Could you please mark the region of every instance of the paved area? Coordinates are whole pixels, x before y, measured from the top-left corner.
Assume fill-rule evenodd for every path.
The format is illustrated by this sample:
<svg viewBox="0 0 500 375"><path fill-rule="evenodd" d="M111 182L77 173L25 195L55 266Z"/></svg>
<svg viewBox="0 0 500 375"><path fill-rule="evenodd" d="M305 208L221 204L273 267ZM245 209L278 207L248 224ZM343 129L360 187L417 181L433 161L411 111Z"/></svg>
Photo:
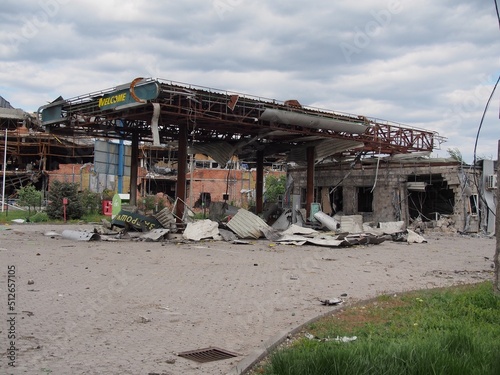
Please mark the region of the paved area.
<svg viewBox="0 0 500 375"><path fill-rule="evenodd" d="M0 370L20 374L233 374L237 365L248 356L263 351L270 340L331 309L321 304L320 299L337 297L347 292L346 304L378 295L492 279L493 273L491 266L495 248L495 238L425 234L428 243L414 244L387 242L377 245L336 248L276 245L266 240L255 241L248 245L235 245L222 242L162 243L124 240L117 242L78 242L43 234L50 230L60 233L67 228L84 229L90 226L17 225L0 231L0 313L2 321L7 319L7 266L16 266L16 368L10 368L5 355L0 356ZM176 353L213 346L238 353L238 357L207 363L200 363L180 357ZM4 323L0 329L0 342L5 353L8 330Z"/></svg>

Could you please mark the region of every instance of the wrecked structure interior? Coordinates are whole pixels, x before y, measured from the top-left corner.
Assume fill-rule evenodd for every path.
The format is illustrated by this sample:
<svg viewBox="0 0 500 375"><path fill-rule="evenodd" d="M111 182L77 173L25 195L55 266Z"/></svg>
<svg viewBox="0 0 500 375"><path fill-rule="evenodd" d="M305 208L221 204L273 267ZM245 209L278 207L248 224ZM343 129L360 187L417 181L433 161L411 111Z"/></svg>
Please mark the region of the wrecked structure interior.
<svg viewBox="0 0 500 375"><path fill-rule="evenodd" d="M333 215L339 213L347 215L363 215L363 221L372 223L392 221L402 221L409 225L422 229L437 229L450 232L493 232L495 217L493 213L495 209L494 197L495 187L486 185L483 178L483 163L493 163L489 161L482 161L477 167L467 166L452 158L434 159L408 155L379 158L368 158L355 162L331 163L315 166L315 201L320 202L323 212ZM289 171L295 186L293 193L297 201L304 202L305 188L305 168L297 167Z"/></svg>
<svg viewBox="0 0 500 375"><path fill-rule="evenodd" d="M140 192L161 192L184 200L194 191L192 167L206 168L205 163L230 170L238 163L243 172L232 176L233 180L244 179L245 170L254 172L245 183L235 184L235 191L255 190L256 213L263 211L264 169L276 163L284 164L291 178L288 203L291 207L305 209L309 218L312 203L318 202L325 213L361 214L367 222L402 220L409 224L417 220L430 221L450 217L457 230L476 231L484 227L490 227L478 213L490 211L495 199L490 197L488 206L482 208L479 189L485 192L481 168L468 168L452 160L433 161L420 155L428 155L445 140L436 133L374 118L303 106L296 100L280 101L166 80L138 78L129 83L67 99L57 98L54 102L40 107L37 115L18 114L18 118L9 119L2 113L2 129L8 129L8 152L10 156L7 170L10 192L18 186L20 172L40 188L47 187L46 175L61 164L73 164L73 180L79 179L79 166L94 164L96 140L112 140L128 147L131 161L124 191L130 192L132 205ZM191 155L208 155L210 159L196 159ZM194 193L196 199L206 193L202 189ZM183 204L178 204L177 215L182 216ZM223 200L228 194L223 194L210 199ZM200 181L215 178L200 175ZM40 178L33 178L33 170ZM478 179L480 184L470 183Z"/></svg>

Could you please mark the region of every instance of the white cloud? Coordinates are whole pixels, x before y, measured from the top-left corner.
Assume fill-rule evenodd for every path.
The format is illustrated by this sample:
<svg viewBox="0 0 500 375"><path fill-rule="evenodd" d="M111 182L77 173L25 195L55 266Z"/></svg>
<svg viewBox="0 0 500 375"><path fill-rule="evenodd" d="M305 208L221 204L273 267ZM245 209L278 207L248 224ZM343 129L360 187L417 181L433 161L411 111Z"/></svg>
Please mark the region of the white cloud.
<svg viewBox="0 0 500 375"><path fill-rule="evenodd" d="M437 131L449 141L442 147L458 147L467 161L472 161L472 147L485 103L500 71L498 25L493 4L460 0L452 1L366 0L357 2L303 1L272 2L261 0L162 1L130 0L91 1L41 0L35 3L27 0L8 0L3 3L0 18L0 94L15 106L31 111L61 95L67 98L103 89L127 82L138 76L156 77L281 100L296 99L304 104L385 119ZM496 152L499 95L497 92L486 117L479 143L486 153Z"/></svg>

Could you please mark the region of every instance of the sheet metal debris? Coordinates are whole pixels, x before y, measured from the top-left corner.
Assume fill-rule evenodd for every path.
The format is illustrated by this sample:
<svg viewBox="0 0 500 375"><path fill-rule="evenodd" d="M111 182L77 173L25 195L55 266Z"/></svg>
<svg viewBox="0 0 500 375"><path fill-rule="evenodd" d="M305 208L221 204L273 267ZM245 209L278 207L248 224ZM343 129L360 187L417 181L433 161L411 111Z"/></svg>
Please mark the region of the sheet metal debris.
<svg viewBox="0 0 500 375"><path fill-rule="evenodd" d="M273 228L277 230L285 230L289 227L292 222L292 212L289 208L289 210L284 211L272 225L272 229Z"/></svg>
<svg viewBox="0 0 500 375"><path fill-rule="evenodd" d="M291 235L295 234L308 235L314 235L319 233L319 232L311 228L302 227L295 224L291 224L287 229L282 232L282 235Z"/></svg>
<svg viewBox="0 0 500 375"><path fill-rule="evenodd" d="M142 234L140 238L141 238L147 241L158 241L163 240L167 236L170 231L169 229L163 229L165 228L161 229L154 229L149 232Z"/></svg>
<svg viewBox="0 0 500 375"><path fill-rule="evenodd" d="M73 230L64 230L62 233L62 237L64 238L73 240L78 241L95 241L100 240L100 235L96 233L92 232L79 231Z"/></svg>
<svg viewBox="0 0 500 375"><path fill-rule="evenodd" d="M154 216L163 227L170 230L174 231L177 229L176 220L175 216L174 215L169 209L170 208L165 207L160 211L156 214Z"/></svg>
<svg viewBox="0 0 500 375"><path fill-rule="evenodd" d="M259 239L264 235L264 231L268 232L272 231L268 224L264 222L261 218L254 214L244 209L239 209L235 216L231 218L227 224L227 226L241 238L248 238Z"/></svg>

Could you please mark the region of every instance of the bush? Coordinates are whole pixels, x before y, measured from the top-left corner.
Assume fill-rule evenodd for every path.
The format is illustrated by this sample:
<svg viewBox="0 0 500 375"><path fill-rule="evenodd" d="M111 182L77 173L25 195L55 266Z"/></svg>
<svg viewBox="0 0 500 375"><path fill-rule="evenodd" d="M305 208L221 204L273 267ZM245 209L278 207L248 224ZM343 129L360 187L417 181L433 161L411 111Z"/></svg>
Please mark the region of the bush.
<svg viewBox="0 0 500 375"><path fill-rule="evenodd" d="M42 193L36 189L33 185L28 185L17 190L18 198L19 196L18 204L22 206L27 206L29 214L31 214L31 208L35 209L36 206L41 206L42 197Z"/></svg>
<svg viewBox="0 0 500 375"><path fill-rule="evenodd" d="M29 218L30 222L37 223L48 222L49 220L49 218L46 212L39 212L34 215L30 217Z"/></svg>
<svg viewBox="0 0 500 375"><path fill-rule="evenodd" d="M80 202L83 208L85 215L89 215L96 214L101 212L101 207L102 203L100 194L92 192L89 190L85 190L79 193L79 198Z"/></svg>
<svg viewBox="0 0 500 375"><path fill-rule="evenodd" d="M66 208L66 219L80 219L84 213L84 209L79 198L78 188L78 184L56 181L51 184L48 198L49 202L46 211L49 218L54 219L64 219L64 215L63 198L69 199Z"/></svg>

